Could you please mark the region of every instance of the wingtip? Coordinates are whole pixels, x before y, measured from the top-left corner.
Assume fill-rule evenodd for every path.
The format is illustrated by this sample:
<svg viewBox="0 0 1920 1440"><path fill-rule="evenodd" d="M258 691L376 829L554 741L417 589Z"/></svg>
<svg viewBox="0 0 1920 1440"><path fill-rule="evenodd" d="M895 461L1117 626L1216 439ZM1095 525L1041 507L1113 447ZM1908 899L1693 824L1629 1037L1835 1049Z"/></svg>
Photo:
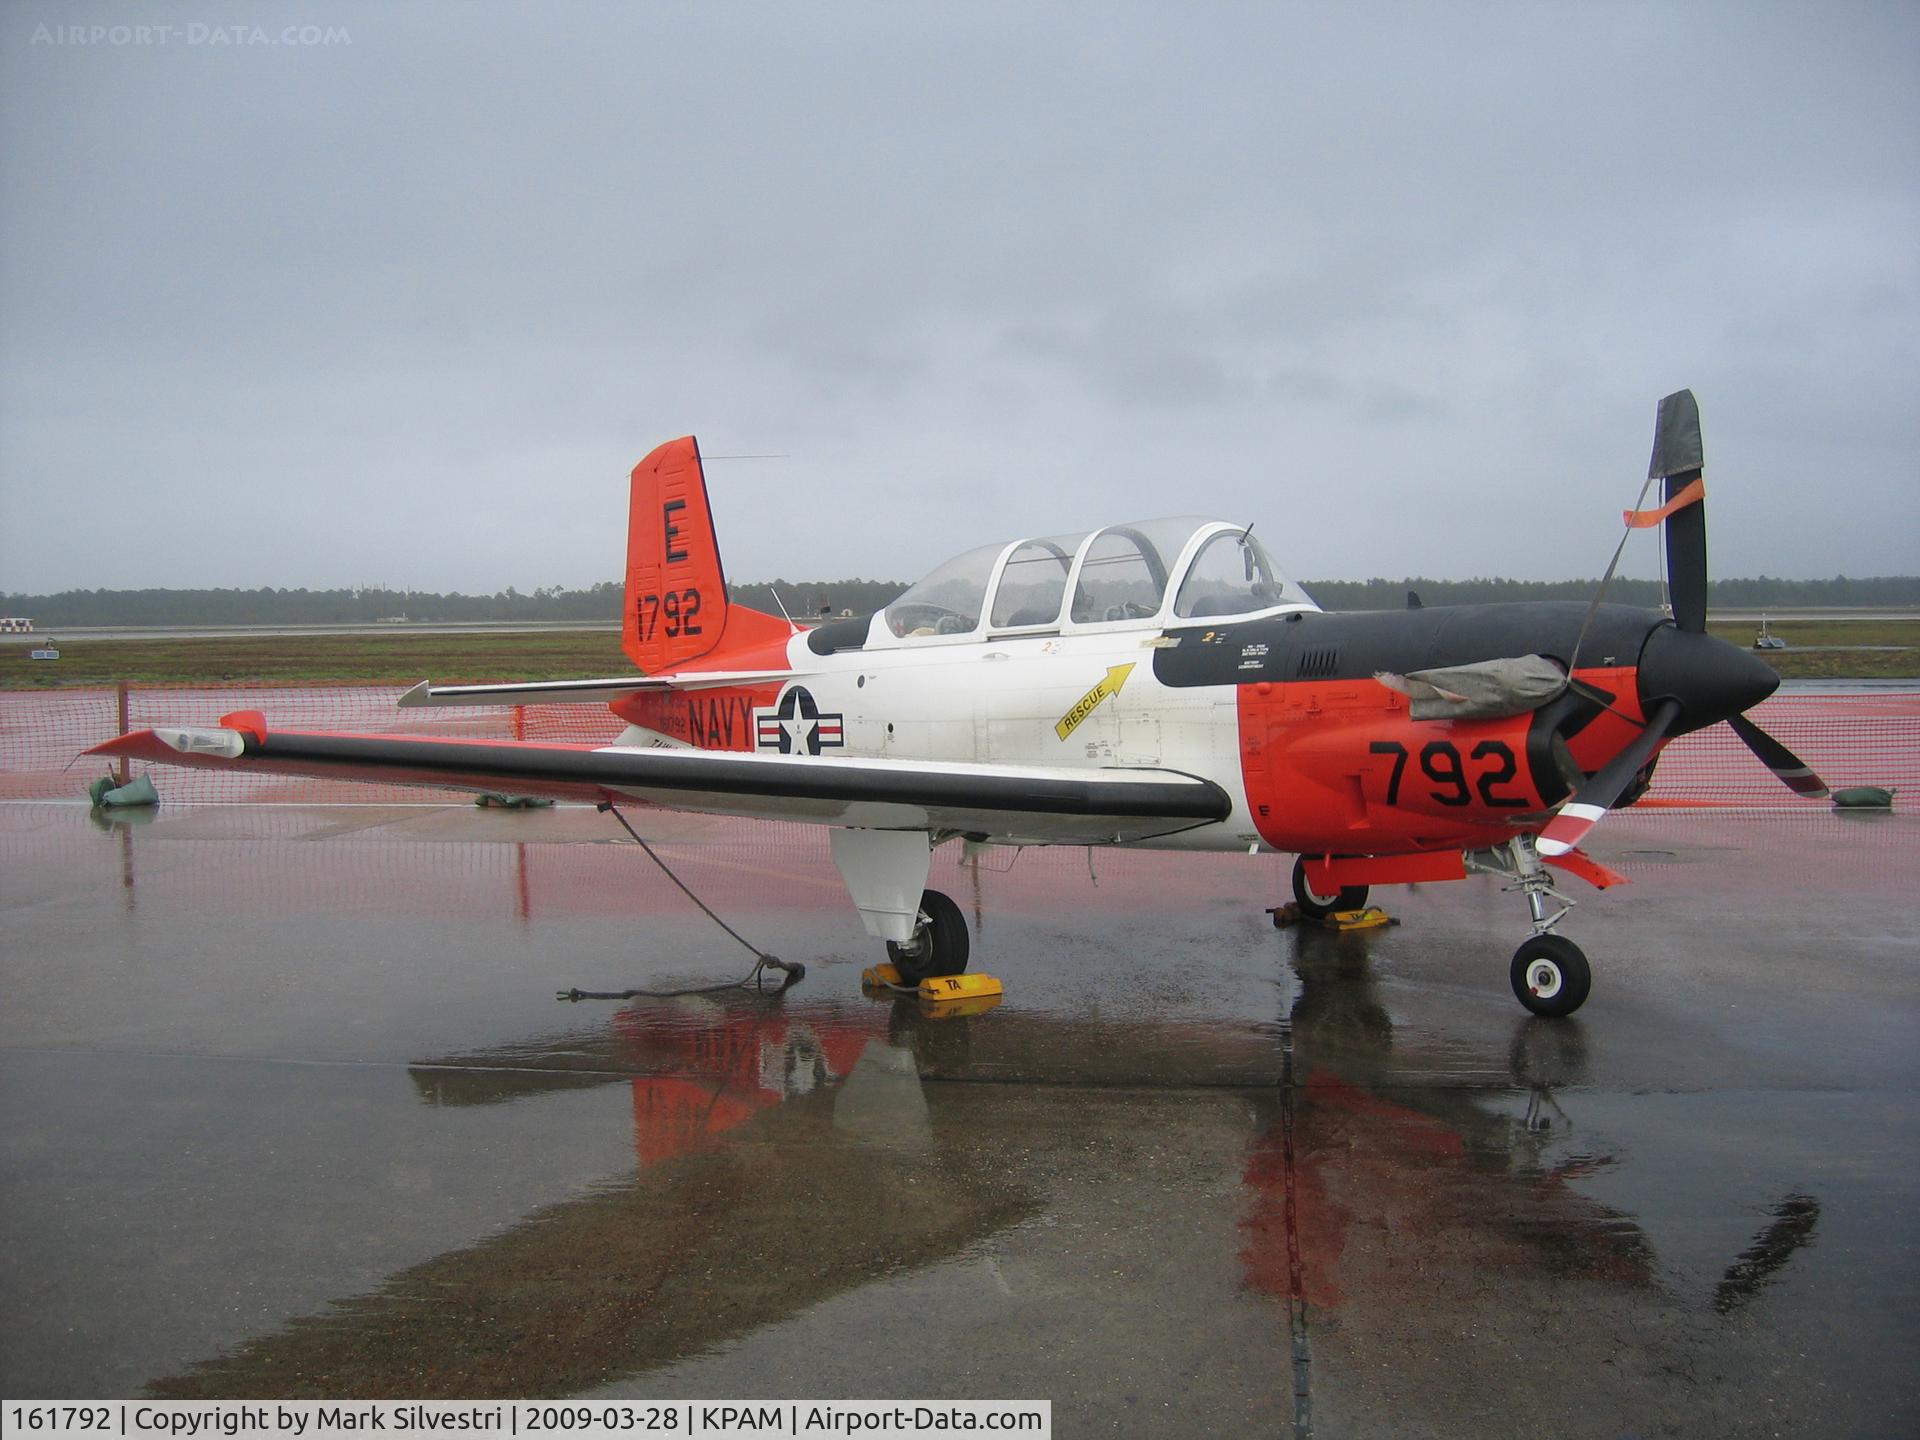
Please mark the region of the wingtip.
<svg viewBox="0 0 1920 1440"><path fill-rule="evenodd" d="M396 705L400 707L416 707L431 704L431 682L423 679L397 699Z"/></svg>

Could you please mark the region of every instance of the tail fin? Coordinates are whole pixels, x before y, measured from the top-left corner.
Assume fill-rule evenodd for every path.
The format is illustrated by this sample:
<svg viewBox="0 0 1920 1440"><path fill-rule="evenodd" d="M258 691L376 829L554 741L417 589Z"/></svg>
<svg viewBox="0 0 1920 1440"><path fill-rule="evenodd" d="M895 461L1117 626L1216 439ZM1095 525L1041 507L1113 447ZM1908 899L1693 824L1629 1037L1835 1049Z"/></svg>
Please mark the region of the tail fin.
<svg viewBox="0 0 1920 1440"><path fill-rule="evenodd" d="M793 632L785 622L729 602L696 439L689 436L658 446L632 470L622 647L644 674L676 670L704 658L732 654L785 639Z"/></svg>

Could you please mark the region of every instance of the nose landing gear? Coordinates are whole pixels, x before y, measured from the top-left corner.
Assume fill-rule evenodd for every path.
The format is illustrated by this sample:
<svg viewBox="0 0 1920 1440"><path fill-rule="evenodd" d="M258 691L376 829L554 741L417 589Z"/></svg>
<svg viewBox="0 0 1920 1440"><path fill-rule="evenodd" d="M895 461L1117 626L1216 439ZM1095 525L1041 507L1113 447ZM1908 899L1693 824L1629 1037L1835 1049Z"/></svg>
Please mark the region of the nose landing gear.
<svg viewBox="0 0 1920 1440"><path fill-rule="evenodd" d="M1548 1017L1570 1016L1585 1002L1591 990L1591 968L1580 946L1553 931L1574 903L1554 887L1550 874L1536 852L1533 836L1519 836L1497 849L1468 854L1467 869L1512 877L1505 890L1518 890L1526 896L1535 933L1516 950L1510 966L1510 982L1517 1000L1533 1014ZM1547 900L1556 901L1560 907L1549 914Z"/></svg>

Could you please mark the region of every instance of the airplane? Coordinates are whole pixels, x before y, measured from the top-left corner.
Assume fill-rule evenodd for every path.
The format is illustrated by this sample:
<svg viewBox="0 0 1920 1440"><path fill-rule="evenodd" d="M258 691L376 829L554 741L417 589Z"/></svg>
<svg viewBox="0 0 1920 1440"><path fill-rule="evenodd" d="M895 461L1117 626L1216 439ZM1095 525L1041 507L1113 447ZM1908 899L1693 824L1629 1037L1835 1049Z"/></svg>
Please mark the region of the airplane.
<svg viewBox="0 0 1920 1440"><path fill-rule="evenodd" d="M255 710L224 715L215 728L158 727L121 736L88 752L160 763L434 786L827 825L832 857L864 925L909 984L964 972L970 958L967 924L952 898L927 886L933 848L959 839L995 846L1066 845L1293 854L1293 902L1310 920L1365 906L1372 886L1497 875L1526 900L1532 927L1508 966L1516 999L1538 1016L1569 1016L1591 993L1590 961L1558 928L1573 904L1555 885L1562 872L1604 889L1622 880L1578 847L1605 813L1638 800L1666 743L1724 720L1787 786L1810 799L1828 794L1819 776L1743 714L1778 687L1776 672L1744 649L1708 635L1703 453L1696 400L1684 389L1660 401L1647 487L1662 485L1657 507L1626 512L1628 531L1664 525L1671 612L1591 602L1518 603L1327 613L1277 567L1250 525L1188 515L988 544L954 556L873 615L805 628L730 601L699 448L691 435L656 448L631 471L622 645L640 675L547 682L415 687L401 705L606 704L627 726L611 746L276 730Z"/></svg>

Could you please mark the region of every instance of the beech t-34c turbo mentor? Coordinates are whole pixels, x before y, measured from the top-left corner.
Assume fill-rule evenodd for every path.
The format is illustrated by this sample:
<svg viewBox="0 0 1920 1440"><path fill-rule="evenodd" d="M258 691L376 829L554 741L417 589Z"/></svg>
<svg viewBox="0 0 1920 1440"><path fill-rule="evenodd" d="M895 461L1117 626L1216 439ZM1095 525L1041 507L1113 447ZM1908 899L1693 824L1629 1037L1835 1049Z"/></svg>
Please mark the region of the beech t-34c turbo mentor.
<svg viewBox="0 0 1920 1440"><path fill-rule="evenodd" d="M1586 957L1554 928L1567 912L1555 869L1603 887L1619 879L1575 847L1607 810L1638 798L1666 741L1723 720L1796 792L1824 796L1820 780L1744 716L1778 681L1764 661L1705 633L1707 584L1701 441L1694 397L1684 390L1661 401L1649 482L1664 481L1658 508L1628 512L1629 527L1665 524L1672 615L1605 603L1529 603L1326 614L1276 568L1249 526L1184 516L980 547L946 562L876 615L806 629L729 602L698 447L691 436L662 445L632 470L623 647L643 675L571 682L417 687L403 705L604 702L629 725L615 745L595 746L270 730L257 711L228 715L214 729L157 729L125 735L92 752L178 764L442 786L815 823L831 827L831 853L864 922L908 981L962 972L970 943L958 905L927 885L931 848L947 841L1293 853L1296 903L1313 918L1364 904L1370 885L1499 873L1527 900L1534 931L1513 956L1509 977L1521 1004L1541 1015L1571 1014L1591 988Z"/></svg>

